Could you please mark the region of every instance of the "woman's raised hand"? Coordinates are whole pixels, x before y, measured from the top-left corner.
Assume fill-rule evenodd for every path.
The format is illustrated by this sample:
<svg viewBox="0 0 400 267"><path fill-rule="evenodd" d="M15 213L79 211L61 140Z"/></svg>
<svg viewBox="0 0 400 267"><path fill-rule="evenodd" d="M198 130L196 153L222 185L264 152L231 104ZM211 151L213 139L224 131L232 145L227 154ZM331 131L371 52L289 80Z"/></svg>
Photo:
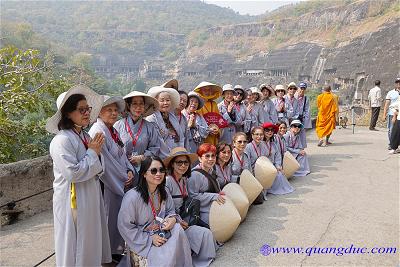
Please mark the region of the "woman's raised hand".
<svg viewBox="0 0 400 267"><path fill-rule="evenodd" d="M90 140L88 144L88 148L92 149L97 153L95 154L100 155L102 147L105 142L105 138L103 134L103 133L98 132L100 133L96 133L93 139Z"/></svg>

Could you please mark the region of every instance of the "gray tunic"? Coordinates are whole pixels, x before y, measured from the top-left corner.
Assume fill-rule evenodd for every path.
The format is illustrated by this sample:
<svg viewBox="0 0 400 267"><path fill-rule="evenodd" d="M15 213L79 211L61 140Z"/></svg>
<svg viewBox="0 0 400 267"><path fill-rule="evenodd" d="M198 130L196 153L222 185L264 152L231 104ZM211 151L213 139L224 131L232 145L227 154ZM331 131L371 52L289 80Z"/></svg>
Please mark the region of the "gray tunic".
<svg viewBox="0 0 400 267"><path fill-rule="evenodd" d="M189 241L191 249L194 253L192 257L193 266L209 266L213 260L216 256L216 250L217 246L212 234L212 233L209 229L195 225L193 225L186 229L185 232ZM183 198L177 196L182 196L180 189L178 185L172 176L167 176L166 181L166 187L169 192L173 197L175 208L176 213L179 213L181 208L183 204ZM179 182L181 189L185 188L187 193L187 179L183 176Z"/></svg>
<svg viewBox="0 0 400 267"><path fill-rule="evenodd" d="M303 156L299 154L301 150L305 149L304 148L300 139L300 135L294 135L292 132L288 131L284 136L286 143L287 150L294 156L300 165L300 169L295 172L294 176L305 176L310 173L310 168L307 155Z"/></svg>
<svg viewBox="0 0 400 267"><path fill-rule="evenodd" d="M259 125L260 125L266 122L271 122L275 124L278 122L278 117L274 104L270 99L267 99L260 102L261 108L258 117L258 121Z"/></svg>
<svg viewBox="0 0 400 267"><path fill-rule="evenodd" d="M158 130L159 136L161 136L160 143L160 157L163 158L167 157L170 153L171 149L178 147L184 147L185 144L184 133L181 128L179 122L177 118L173 113L168 112L169 120L177 135L176 137L171 134L164 121L159 110L154 113L146 118L149 122L155 123L154 124Z"/></svg>
<svg viewBox="0 0 400 267"><path fill-rule="evenodd" d="M234 182L238 183L238 180L243 170L246 169L250 171L253 175L253 171L249 157L246 152L242 152L244 153L242 155L238 155L235 152L235 150L233 150L232 155L232 162L231 166L232 172L232 179L231 177L232 182ZM239 160L238 156L241 158Z"/></svg>
<svg viewBox="0 0 400 267"><path fill-rule="evenodd" d="M227 142L225 143L231 144L233 139L233 136L236 132L236 124L240 124L242 123L242 119L236 108L233 108L231 113L228 113L228 108L225 104L225 101L223 101L218 104L218 109L222 117L228 122L228 126L222 130L222 134L220 138L221 143L222 142Z"/></svg>
<svg viewBox="0 0 400 267"><path fill-rule="evenodd" d="M188 185L189 195L199 200L200 202L200 216L201 220L208 224L209 222L209 213L211 206L212 202L218 198L219 194L217 193L212 193L208 192L209 190L209 183L207 178L202 174L198 172L193 172L193 170L201 168L200 165L198 165L192 169L192 175L188 180ZM213 171L211 169L210 173Z"/></svg>
<svg viewBox="0 0 400 267"><path fill-rule="evenodd" d="M269 152L266 145L264 141L261 141L258 145L253 141L246 145L245 152L248 155L251 166L251 167L254 171L254 167L256 162L259 157L264 156L268 156L268 152Z"/></svg>
<svg viewBox="0 0 400 267"><path fill-rule="evenodd" d="M299 117L302 117L303 128L301 130L300 135L300 139L303 146L305 148L307 147L306 136L306 129L311 129L312 127L310 109L309 97L305 96L303 97L297 97L298 103L298 109Z"/></svg>
<svg viewBox="0 0 400 267"><path fill-rule="evenodd" d="M290 120L297 119L299 115L298 105L298 101L297 101L296 97L290 98L289 95L285 95L284 97L285 99L285 103L287 103L288 104L287 117Z"/></svg>
<svg viewBox="0 0 400 267"><path fill-rule="evenodd" d="M178 117L177 118L181 129L184 135L184 146L188 152L190 150L189 139L190 133L190 129L189 131L187 119L182 113L179 114L174 116Z"/></svg>
<svg viewBox="0 0 400 267"><path fill-rule="evenodd" d="M247 113L246 107L245 104L241 103L242 104L237 104L235 105L236 113L240 118L240 123L235 124L236 130L236 132L244 132L246 133L250 131L250 123L249 116Z"/></svg>
<svg viewBox="0 0 400 267"><path fill-rule="evenodd" d="M103 201L101 194L100 184L97 175L102 173L103 169L98 156L93 149L86 149L78 135L71 130L61 130L53 139L50 144L50 154L53 160L53 169L54 175L53 190L54 188L53 199L54 230L56 261L56 266L99 266L103 263L111 262L111 255L110 244ZM75 227L71 209L71 183L75 183L77 220ZM91 136L84 134L88 142Z"/></svg>
<svg viewBox="0 0 400 267"><path fill-rule="evenodd" d="M118 217L118 228L121 234L130 250L147 259L149 267L159 267L163 266L167 267L174 266L192 266L190 245L183 229L177 222L171 230L171 236L166 243L159 247L152 245L152 240L151 233L144 229L155 220L152 211L150 203L145 203L142 198L139 192L134 189L130 189L125 195L122 202ZM167 199L163 203L157 217L164 218L176 216L173 201L169 193ZM158 203L159 200L155 197L155 203ZM129 260L125 263L130 266Z"/></svg>
<svg viewBox="0 0 400 267"><path fill-rule="evenodd" d="M188 141L189 145L189 151L192 153L196 153L198 148L204 141L206 139L210 132L208 125L203 116L197 113L195 113L195 126L190 128L189 129ZM182 113L185 117L188 121L189 119L189 113L185 110L183 110Z"/></svg>
<svg viewBox="0 0 400 267"><path fill-rule="evenodd" d="M274 104L275 108L277 112L278 120L283 121L285 121L288 126L289 124L289 120L288 120L290 113L290 107L288 102L287 104L286 98L280 99L277 97L272 100L272 101ZM279 110L280 103L281 103L284 102L284 109L282 113L280 109Z"/></svg>
<svg viewBox="0 0 400 267"><path fill-rule="evenodd" d="M89 131L90 136L93 138L97 132L102 132L105 136L106 143L103 145L102 152L104 168L104 173L100 178L104 185L104 202L110 239L111 251L114 254L122 253L124 248L124 241L120 235L117 226L117 219L124 192L125 183L128 178L126 172L130 170L134 172L134 169L127 158L124 149L118 145L113 139L109 130L102 120L98 118Z"/></svg>
<svg viewBox="0 0 400 267"><path fill-rule="evenodd" d="M217 162L215 166L216 169L217 181L221 189L227 184L231 182L235 182L237 181L232 181L232 170L231 163L228 163L223 169Z"/></svg>
<svg viewBox="0 0 400 267"><path fill-rule="evenodd" d="M132 119L129 115L127 118L124 118L116 122L114 126L120 135L120 137L124 145L125 152L128 158L133 155L155 156L160 154L160 137L156 128L154 124L149 122L144 119L140 119L134 124ZM135 169L138 171L140 166L134 165ZM137 144L133 145L133 137L136 141ZM142 128L139 136L138 132L142 124ZM128 130L129 129L131 130L132 136Z"/></svg>
<svg viewBox="0 0 400 267"><path fill-rule="evenodd" d="M283 158L284 154L287 150L286 146L286 142L283 136L279 135L280 134L275 134L274 137L273 142L274 140L275 145L279 152L283 163Z"/></svg>
<svg viewBox="0 0 400 267"><path fill-rule="evenodd" d="M260 104L258 103L248 104L253 106L250 111L250 112L247 113L247 122L249 126L247 127L249 128L247 133L250 132L253 127L259 126L259 124L258 117L260 112L262 112L261 110L262 108Z"/></svg>

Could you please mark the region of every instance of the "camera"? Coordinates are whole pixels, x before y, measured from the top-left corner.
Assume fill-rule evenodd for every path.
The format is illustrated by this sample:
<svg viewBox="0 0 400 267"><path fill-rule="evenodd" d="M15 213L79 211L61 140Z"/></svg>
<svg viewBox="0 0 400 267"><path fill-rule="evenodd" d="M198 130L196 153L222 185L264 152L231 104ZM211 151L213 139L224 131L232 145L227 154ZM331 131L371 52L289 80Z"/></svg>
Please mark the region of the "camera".
<svg viewBox="0 0 400 267"><path fill-rule="evenodd" d="M167 239L169 239L171 235L171 232L169 231L167 231L159 229L160 230L158 230L154 233L157 234L161 237Z"/></svg>

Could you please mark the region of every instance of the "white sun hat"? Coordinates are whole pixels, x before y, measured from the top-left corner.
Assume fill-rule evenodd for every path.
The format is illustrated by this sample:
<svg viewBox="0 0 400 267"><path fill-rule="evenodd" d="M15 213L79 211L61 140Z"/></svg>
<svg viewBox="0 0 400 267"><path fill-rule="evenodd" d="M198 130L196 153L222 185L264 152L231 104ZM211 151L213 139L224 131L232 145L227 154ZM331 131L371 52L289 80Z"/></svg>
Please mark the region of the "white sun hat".
<svg viewBox="0 0 400 267"><path fill-rule="evenodd" d="M102 107L104 107L114 103L116 103L119 112L123 112L125 109L125 102L122 97L116 96L111 96L103 95L104 99L104 101Z"/></svg>
<svg viewBox="0 0 400 267"><path fill-rule="evenodd" d="M92 109L90 115L90 123L94 123L96 121L102 107L103 101L103 97L88 87L84 85L77 85L72 87L67 91L60 94L57 99L56 103L57 107L57 112L51 117L47 121L46 126L46 130L50 133L56 134L60 131L58 128L58 124L60 121L62 116L61 111L62 108L70 96L77 94L84 95L88 104Z"/></svg>
<svg viewBox="0 0 400 267"><path fill-rule="evenodd" d="M204 101L199 95L199 94L193 91L192 91L188 93L188 100L192 97L198 98L197 99L199 103L197 110L200 110L204 105Z"/></svg>
<svg viewBox="0 0 400 267"><path fill-rule="evenodd" d="M151 88L150 88L147 93L150 96L154 98L158 98L157 97L160 93L165 92L169 94L171 98L171 106L170 111L172 112L179 106L180 100L180 96L176 89L171 88L167 88L160 86L156 86Z"/></svg>
<svg viewBox="0 0 400 267"><path fill-rule="evenodd" d="M142 92L136 91L132 91L132 92L124 96L123 98L125 101L130 98L137 97L142 97L144 98L145 106L145 110L142 116L145 117L146 117L152 114L159 109L159 105L157 99L154 98Z"/></svg>

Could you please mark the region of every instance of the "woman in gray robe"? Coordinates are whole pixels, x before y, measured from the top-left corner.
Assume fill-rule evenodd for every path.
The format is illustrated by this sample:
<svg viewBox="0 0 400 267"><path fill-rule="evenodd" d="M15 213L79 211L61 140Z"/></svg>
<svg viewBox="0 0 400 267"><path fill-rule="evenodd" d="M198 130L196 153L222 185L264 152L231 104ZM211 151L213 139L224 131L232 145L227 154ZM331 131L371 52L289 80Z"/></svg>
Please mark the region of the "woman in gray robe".
<svg viewBox="0 0 400 267"><path fill-rule="evenodd" d="M208 125L202 115L197 112L199 110L203 107L204 101L197 93L193 92L188 92L188 101L189 103L187 108L182 111L183 116L187 119L188 123L189 134L188 136L189 148L188 150L192 153L196 153L198 148L204 141L207 137L210 132Z"/></svg>
<svg viewBox="0 0 400 267"><path fill-rule="evenodd" d="M305 176L309 174L310 172L310 168L307 155L300 139L300 135L299 135L302 125L302 123L298 120L293 120L290 126L290 131L287 132L284 136L286 143L287 150L294 156L300 165L300 168L295 172L293 176Z"/></svg>
<svg viewBox="0 0 400 267"><path fill-rule="evenodd" d="M246 120L247 120L249 131L245 133L248 134L248 138L251 138L251 134L250 132L254 127L259 126L259 124L258 117L260 113L262 108L260 104L257 101L261 99L262 95L259 91L257 87L250 87L252 93L248 99L248 102L246 108L247 113L248 115Z"/></svg>
<svg viewBox="0 0 400 267"><path fill-rule="evenodd" d="M102 133L96 133L92 140L89 135L83 131L83 127L87 127L89 123L95 121L102 106L103 98L85 86L79 85L72 88L60 95L57 100L58 111L47 121L46 130L56 135L50 143L50 154L53 160L54 181L53 186L54 191L53 197L54 230L56 266L99 266L103 263L111 263L111 251L103 200L98 176L104 171L100 160L101 150L105 141Z"/></svg>
<svg viewBox="0 0 400 267"><path fill-rule="evenodd" d="M278 119L278 120L283 121L285 121L288 126L289 122L290 112L290 107L288 102L287 102L285 97L286 91L285 87L282 85L277 85L276 84L275 89L276 98L272 99L272 101L275 107L277 113Z"/></svg>
<svg viewBox="0 0 400 267"><path fill-rule="evenodd" d="M198 154L200 163L192 169L192 173L188 184L189 196L198 199L200 202L200 218L204 223L209 224L209 214L212 202L216 200L219 205L225 203L224 194L220 189L216 177L214 167L216 160L216 149L214 145L207 143L205 143L199 146L197 154ZM210 179L206 177L207 174L210 178Z"/></svg>
<svg viewBox="0 0 400 267"><path fill-rule="evenodd" d="M176 108L175 113L176 116L178 120L180 126L184 135L184 147L188 150L190 150L189 140L190 132L187 119L182 113L188 106L189 103L188 98L188 94L184 91L177 90L180 96L180 102L178 108Z"/></svg>
<svg viewBox="0 0 400 267"><path fill-rule="evenodd" d="M216 171L217 181L221 189L227 184L231 182L235 182L237 181L232 181L232 147L224 142L220 142L217 146L217 149L216 153L217 157L216 166L215 164Z"/></svg>
<svg viewBox="0 0 400 267"><path fill-rule="evenodd" d="M252 141L246 145L245 151L248 156L250 161L251 167L254 171L254 167L256 162L259 157L268 155L268 152L267 147L264 141L263 142L264 136L264 132L262 127L258 126L252 128L251 133L252 137Z"/></svg>
<svg viewBox="0 0 400 267"><path fill-rule="evenodd" d="M173 199L175 206L175 210L177 214L180 214L182 209L184 199L188 196L187 177L190 177L191 173L190 168L191 162L197 160L197 155L188 153L185 148L177 148L172 150L170 155L164 161L165 165L167 166L170 173L166 179L166 187ZM189 241L192 252L193 250L192 257L193 266L197 267L202 266L209 266L216 256L216 252L217 246L211 231L207 228L194 225L188 226L189 218L183 218L181 224L184 229Z"/></svg>
<svg viewBox="0 0 400 267"><path fill-rule="evenodd" d="M222 96L224 100L218 104L218 109L221 115L227 122L228 126L222 130L222 134L220 138L220 142L231 143L233 136L236 132L236 125L240 125L242 122L242 118L235 107L234 97L236 93L232 85L231 84L227 84L223 86L223 92Z"/></svg>
<svg viewBox="0 0 400 267"><path fill-rule="evenodd" d="M263 84L260 86L260 90L263 95L263 99L259 102L261 109L258 115L258 121L259 125L264 124L262 123L268 122L277 123L278 119L278 117L274 104L270 98L274 94L274 90L270 86Z"/></svg>
<svg viewBox="0 0 400 267"><path fill-rule="evenodd" d="M270 189L269 189L264 193L269 193L277 195L286 194L293 192L294 188L290 184L287 179L287 177L283 174L283 170L282 163L283 165L282 157L277 146L276 145L273 139L275 131L277 133L278 128L275 124L269 123L263 123L265 142L268 152L267 156L273 164L277 170L277 175Z"/></svg>
<svg viewBox="0 0 400 267"><path fill-rule="evenodd" d="M128 116L118 121L114 124L114 128L117 130L124 145L124 149L127 156L132 165L138 174L141 160L142 161L145 156L159 155L160 151L160 138L156 126L143 118L152 114L158 109L158 101L155 99L141 92L134 91L123 97L126 104L126 109L128 112Z"/></svg>
<svg viewBox="0 0 400 267"><path fill-rule="evenodd" d="M123 146L118 133L113 127L118 118L118 114L123 111L125 107L125 103L122 98L114 97L104 96L104 102L98 118L91 128L89 133L92 138L99 132L105 136L105 144L103 145L102 152L104 168L104 173L100 178L104 185L104 191L103 193L105 209L110 239L111 250L113 257L118 261L118 255L122 254L124 250L124 240L120 235L117 226L117 219L125 188L129 187L133 181L134 173L134 169L126 156Z"/></svg>
<svg viewBox="0 0 400 267"><path fill-rule="evenodd" d="M118 218L118 228L127 245L130 257L123 261L127 266L132 266L132 261L137 257L146 261L149 267L162 267L179 266L188 267L192 266L191 251L188 239L183 229L179 223L180 217L176 214L174 204L172 198L165 188L165 176L166 170L164 165L160 158L156 157L147 157L141 163L138 186L128 191L124 196Z"/></svg>
<svg viewBox="0 0 400 267"><path fill-rule="evenodd" d="M240 176L242 172L246 169L253 173L253 170L251 166L250 160L245 150L247 142L247 137L245 133L241 132L238 132L234 135L233 140L233 148L231 170L232 177L231 180L233 182L239 183Z"/></svg>
<svg viewBox="0 0 400 267"><path fill-rule="evenodd" d="M305 96L305 91L307 87L307 83L301 82L299 86L299 89L297 93L298 108L299 120L302 122L303 126L301 129L300 134L300 140L304 149L305 148L307 147L306 136L306 129L311 129L312 127L310 109L310 101L309 97Z"/></svg>
<svg viewBox="0 0 400 267"><path fill-rule="evenodd" d="M151 115L146 118L149 122L153 122L158 130L159 136L161 137L160 146L160 157L165 158L170 152L172 148L179 147L184 147L185 141L184 133L177 118L174 113L176 108L179 106L180 98L179 93L175 89L169 88L165 88L160 86L156 86L149 89L148 94L152 97L156 98L159 103L159 110L155 112Z"/></svg>
<svg viewBox="0 0 400 267"><path fill-rule="evenodd" d="M285 133L286 135L287 130L287 126L285 122L283 121L278 121L278 123L276 124L278 127L278 132L274 135L273 140L275 144L278 149L282 159L282 163L283 162L283 158L285 153L287 150L286 146L286 142L284 138Z"/></svg>
<svg viewBox="0 0 400 267"><path fill-rule="evenodd" d="M296 90L297 92L297 87L295 83L294 82L290 82L288 86L288 93L284 96L285 100L285 103L287 103L288 107L286 115L288 120L289 120L289 124L292 120L298 119L299 114L298 105L298 101L296 97L295 96Z"/></svg>
<svg viewBox="0 0 400 267"><path fill-rule="evenodd" d="M236 112L240 118L240 123L235 124L236 129L236 133L239 132L244 132L246 133L250 131L250 123L246 107L244 100L247 99L247 93L243 88L241 85L235 85L234 89L236 93L234 97L235 105Z"/></svg>

